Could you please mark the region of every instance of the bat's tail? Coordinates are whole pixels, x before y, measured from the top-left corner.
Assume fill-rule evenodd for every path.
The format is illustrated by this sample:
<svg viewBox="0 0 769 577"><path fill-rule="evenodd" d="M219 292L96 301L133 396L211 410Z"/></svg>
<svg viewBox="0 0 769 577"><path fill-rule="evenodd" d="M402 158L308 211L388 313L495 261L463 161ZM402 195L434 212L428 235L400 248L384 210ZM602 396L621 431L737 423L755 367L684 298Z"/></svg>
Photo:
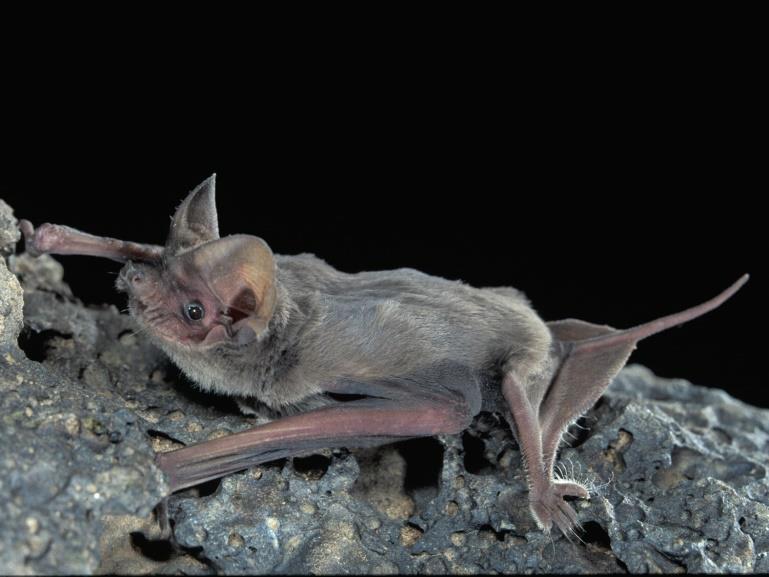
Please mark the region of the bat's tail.
<svg viewBox="0 0 769 577"><path fill-rule="evenodd" d="M575 347L581 351L606 348L627 343L633 343L655 334L697 318L717 308L733 296L749 279L749 274L745 274L728 288L715 297L699 305L634 327L587 339L575 343Z"/></svg>
<svg viewBox="0 0 769 577"><path fill-rule="evenodd" d="M554 523L566 534L576 522L576 514L562 502L563 493L558 493L553 482L553 470L558 447L566 427L593 405L625 364L639 340L696 318L718 307L736 293L748 280L747 273L715 298L692 308L628 329L620 330L575 319L568 319L547 323L556 343L554 350L558 355L559 364L551 379L543 381L537 388L547 393L533 406L526 406L531 394L516 382L513 375L508 375L502 385L516 424L525 434L518 434L524 456L529 462L531 486L539 491L538 500L532 501L532 512L541 526L548 527ZM572 488L566 495L585 496L587 492L585 488L573 483L565 483Z"/></svg>

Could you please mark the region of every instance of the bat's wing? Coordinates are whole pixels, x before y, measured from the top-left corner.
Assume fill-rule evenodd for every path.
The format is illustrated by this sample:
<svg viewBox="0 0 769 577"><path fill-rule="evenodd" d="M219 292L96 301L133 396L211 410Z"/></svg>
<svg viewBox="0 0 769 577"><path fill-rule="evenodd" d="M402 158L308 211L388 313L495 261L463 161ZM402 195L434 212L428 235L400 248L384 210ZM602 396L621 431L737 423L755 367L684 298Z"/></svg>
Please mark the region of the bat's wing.
<svg viewBox="0 0 769 577"><path fill-rule="evenodd" d="M159 455L155 458L158 466L166 473L172 492L272 460L319 448L370 446L412 437L459 432L465 428L480 408L479 384L475 374L468 367L452 362L444 362L411 375L366 379L344 379L327 388L331 392L349 395L361 398L282 418L246 431Z"/></svg>
<svg viewBox="0 0 769 577"><path fill-rule="evenodd" d="M25 250L32 256L38 256L42 254L79 255L102 257L121 262L125 262L129 260L151 262L159 262L163 253L163 247L120 240L107 237L100 237L85 233L67 226L45 223L36 229L29 220L23 219L18 222L25 239Z"/></svg>
<svg viewBox="0 0 769 577"><path fill-rule="evenodd" d="M554 523L566 534L576 523L576 516L572 508L561 500L564 495L588 497L587 489L576 483L554 480L553 467L560 440L565 429L594 404L626 362L639 340L698 317L716 308L732 296L749 279L746 274L720 295L696 307L625 330L592 324L581 320L570 319L547 323L554 338L552 351L556 367L552 375L533 382L522 382L512 373L506 375L503 384L503 392L509 405L529 476L531 508L535 518L543 528L548 529Z"/></svg>

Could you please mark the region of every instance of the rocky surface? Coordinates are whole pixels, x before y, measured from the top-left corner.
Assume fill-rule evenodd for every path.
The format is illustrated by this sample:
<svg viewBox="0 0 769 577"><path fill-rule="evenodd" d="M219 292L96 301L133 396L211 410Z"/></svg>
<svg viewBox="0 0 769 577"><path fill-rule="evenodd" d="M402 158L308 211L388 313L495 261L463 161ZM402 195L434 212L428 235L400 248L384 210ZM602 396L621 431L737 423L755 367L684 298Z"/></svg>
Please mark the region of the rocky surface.
<svg viewBox="0 0 769 577"><path fill-rule="evenodd" d="M170 496L165 502L173 536L164 535L153 509L167 496L167 486L153 463L154 453L244 429L259 421L240 414L233 400L197 393L114 307L83 307L62 281L60 265L53 258L9 257L12 274L0 258L0 485L5 498L0 505L0 573L305 573L724 572L769 572L769 483L768 478L769 412L744 405L723 392L658 378L641 366L626 367L594 409L573 430L573 446L560 453L564 473L588 481L594 489L591 501L574 501L584 528L578 539L538 532L529 515L519 451L506 426L494 414L481 414L465 434L409 441L381 448L353 451L336 449L269 464ZM8 254L16 240L10 208L0 202L0 250Z"/></svg>

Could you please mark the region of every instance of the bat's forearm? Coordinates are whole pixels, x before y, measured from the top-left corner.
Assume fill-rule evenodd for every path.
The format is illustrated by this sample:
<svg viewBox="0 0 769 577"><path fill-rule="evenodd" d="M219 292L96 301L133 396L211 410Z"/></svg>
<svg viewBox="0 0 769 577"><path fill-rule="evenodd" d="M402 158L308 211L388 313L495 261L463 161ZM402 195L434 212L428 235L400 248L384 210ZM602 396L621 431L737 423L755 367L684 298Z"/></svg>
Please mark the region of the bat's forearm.
<svg viewBox="0 0 769 577"><path fill-rule="evenodd" d="M284 418L235 434L159 455L156 459L157 464L167 474L172 492L188 487L272 460L297 454L307 450L338 446L368 446L410 437L459 432L466 426L468 419L462 408L451 403L440 404L414 403L410 404L381 400L352 401L344 406L324 408Z"/></svg>
<svg viewBox="0 0 769 577"><path fill-rule="evenodd" d="M20 227L25 239L26 251L35 256L47 253L51 254L72 255L84 255L101 257L123 262L130 260L139 261L159 261L164 250L161 246L142 244L105 237L100 237L79 231L70 227L46 223L35 229L28 220L20 220Z"/></svg>

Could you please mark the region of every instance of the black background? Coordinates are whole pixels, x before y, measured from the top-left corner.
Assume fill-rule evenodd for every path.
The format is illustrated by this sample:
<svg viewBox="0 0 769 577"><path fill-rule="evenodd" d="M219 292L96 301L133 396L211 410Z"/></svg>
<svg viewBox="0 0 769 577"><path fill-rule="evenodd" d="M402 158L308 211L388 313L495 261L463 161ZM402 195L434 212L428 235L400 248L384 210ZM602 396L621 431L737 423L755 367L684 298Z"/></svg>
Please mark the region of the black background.
<svg viewBox="0 0 769 577"><path fill-rule="evenodd" d="M705 317L642 342L632 358L660 374L727 389L743 400L769 407L763 331L767 283L764 264L766 216L759 199L765 192L766 121L759 77L749 61L716 49L651 55L642 50L610 60L560 53L545 64L520 57L499 60L423 57L388 62L388 55L333 65L321 60L296 61L302 66L224 72L224 64L209 63L196 81L176 82L173 67L129 81L119 74L99 79L93 90L69 90L80 82L54 65L49 71L49 89L22 96L10 110L0 196L14 207L17 217L65 224L96 234L162 244L174 206L198 183L215 171L221 234L250 233L263 237L277 253L313 252L344 271L410 267L477 285L512 285L526 292L544 319L574 317L623 328L685 308L714 296L747 271L752 280L732 301ZM119 264L83 257L60 257L74 293L87 303L125 303L112 287Z"/></svg>

